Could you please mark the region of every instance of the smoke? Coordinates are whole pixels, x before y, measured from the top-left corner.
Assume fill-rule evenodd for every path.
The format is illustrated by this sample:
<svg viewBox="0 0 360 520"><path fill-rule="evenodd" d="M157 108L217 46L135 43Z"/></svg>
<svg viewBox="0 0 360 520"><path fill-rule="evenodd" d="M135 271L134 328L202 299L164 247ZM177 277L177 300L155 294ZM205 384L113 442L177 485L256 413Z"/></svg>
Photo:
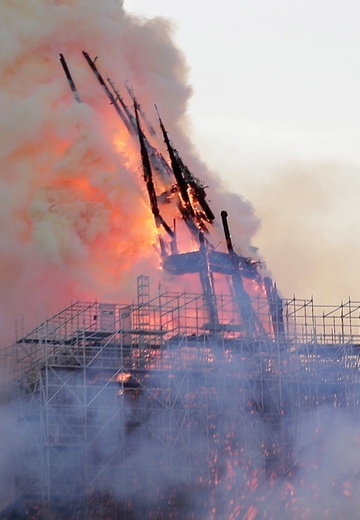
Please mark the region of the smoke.
<svg viewBox="0 0 360 520"><path fill-rule="evenodd" d="M0 473L3 483L1 499L14 500L23 488L37 492L45 482L50 496L66 496L66 504L59 501L56 505L58 516L63 506L63 517L75 518L81 510L86 493L89 504L88 519L107 518L122 514L135 518L253 519L281 520L326 518L333 520L357 519L359 506L359 471L360 451L358 418L329 404L304 411L296 407L296 398L283 398L289 390L278 368L284 361L289 371L297 369L297 361L283 353L279 363L272 357L274 371L260 380L253 378L262 363L267 366L267 359L221 348L216 342L205 345L195 339L187 346L174 344L157 356L149 370L133 371L131 378L121 371L109 380L109 371L82 372L55 368L41 374L47 387L45 420L30 412L30 403L14 401L1 408L1 432ZM40 451L45 457L48 444L52 446L46 460L50 470L50 480L41 474ZM20 407L27 411L21 422L14 420ZM343 369L337 366L336 373L341 378ZM339 392L338 382L333 385L334 394ZM328 382L327 395L331 400L331 386ZM286 461L288 472L279 471ZM18 487L10 490L14 477ZM311 390L303 390L311 398ZM20 501L16 507L25 507Z"/></svg>
<svg viewBox="0 0 360 520"><path fill-rule="evenodd" d="M202 164L186 134L188 127L186 107L191 94L184 57L171 40L171 24L163 19L144 21L127 14L120 0L17 1L5 0L0 5L1 80L0 107L2 113L0 195L1 248L0 273L2 343L11 343L14 317L24 314L27 328L37 319L76 298L128 299L135 275L158 273L157 238L139 168L137 146L125 132L82 57L82 50L99 57L99 64L120 88L128 79L149 117L155 101L177 146L195 174L210 185L210 200L215 213L228 209L235 247L245 255L258 223L250 204L237 195L225 193L221 182ZM294 444L296 472L275 482L261 479L257 470L263 455L260 439L270 442L277 432L261 421L258 387L243 388L244 381L250 381L248 369L239 356L226 363L214 348L215 368L206 382L199 378L196 365L188 367L195 375L187 387L181 381L161 379L156 383L162 397L171 383L177 400L163 425L164 413L156 396L143 392L137 399L142 414L136 415L126 392L104 406L100 402L89 417L88 408L74 398L74 389L83 384L73 373L58 398L67 399L80 423L63 424L64 430L78 427L86 421L100 426L114 419L114 426L98 432L94 426L89 461L107 460L109 469L95 482L94 495L106 493L121 503L129 496L141 513L157 507L168 512L171 508L199 518L320 518L358 518L359 460L358 423L335 409L326 409L303 416ZM315 238L304 246L304 236L294 238L296 223L287 221L287 255L270 263L288 274L300 247L313 251L322 214L329 213L329 200L324 198L322 178L334 175L323 167L316 180L308 170L282 176L280 184L260 196L273 251L283 219L273 219L265 201L279 193L281 204L302 202L312 212L306 236ZM1 501L5 503L17 495L12 486L15 473L14 460L22 459L22 477L40 479L35 441L43 434L30 420L17 423L18 402L1 406L0 457ZM78 481L73 456L62 453L58 462L59 484ZM58 60L60 51L67 58L83 103L75 103ZM332 274L348 252L347 241L335 251L330 236L328 253L314 249L333 263ZM120 473L110 465L125 438L130 452ZM171 443L181 424L192 436L190 445L186 435ZM48 408L55 424L60 423L55 403ZM202 483L209 474L215 486L212 492ZM178 471L171 472L168 457L175 457ZM301 285L300 268L290 279ZM188 466L196 466L196 472L188 479ZM290 180L297 196L288 197ZM212 466L206 457L209 450L214 456ZM306 273L314 262L310 253ZM173 362L182 353L175 350ZM163 499L154 505L154 495ZM149 435L157 431L161 439Z"/></svg>
<svg viewBox="0 0 360 520"><path fill-rule="evenodd" d="M292 161L280 165L268 172L262 183L250 186L248 192L256 207L262 223L256 239L268 264L272 270L272 274L283 294L306 298L313 296L316 302L328 301L335 302L346 301L350 297L356 299L360 289L357 273L357 257L355 245L357 241L357 199L359 171L357 166L346 162L324 161Z"/></svg>
<svg viewBox="0 0 360 520"><path fill-rule="evenodd" d="M359 458L360 454L358 436L359 424L358 419L353 418L342 410L327 406L321 406L316 409L305 414L299 424L299 430L294 457L297 462L297 469L295 475L291 479L279 480L276 486L278 493L273 494L270 500L269 510L275 510L280 506L279 497L283 500L284 512L282 518L305 518L311 520L318 518L341 519L354 519L358 517L359 502L358 498L359 482Z"/></svg>
<svg viewBox="0 0 360 520"><path fill-rule="evenodd" d="M132 279L146 269L146 275L158 272L157 236L139 166L138 146L127 134L82 56L83 49L93 57L98 56L101 69L121 91L125 81L129 81L148 116L154 115L153 104L157 103L173 139L199 177L211 186L218 214L227 199L217 194L221 189L220 181L211 175L197 157L185 132L188 127L186 108L192 90L187 83L187 67L184 58L171 39L171 23L161 18L146 21L127 14L121 1L73 0L59 2L55 0L35 0L30 4L22 0L2 2L0 8L2 55L0 61L2 84L0 99L2 122L0 128L1 148L0 207L2 256L0 274L2 343L9 343L13 336L13 323L16 316L25 315L27 328L35 322L35 310L46 305L50 313L75 299L92 298L118 300L129 296ZM240 198L233 196L234 231L239 229L239 245L245 253L257 223L252 207ZM74 100L59 61L59 53L64 53L83 103L78 104Z"/></svg>

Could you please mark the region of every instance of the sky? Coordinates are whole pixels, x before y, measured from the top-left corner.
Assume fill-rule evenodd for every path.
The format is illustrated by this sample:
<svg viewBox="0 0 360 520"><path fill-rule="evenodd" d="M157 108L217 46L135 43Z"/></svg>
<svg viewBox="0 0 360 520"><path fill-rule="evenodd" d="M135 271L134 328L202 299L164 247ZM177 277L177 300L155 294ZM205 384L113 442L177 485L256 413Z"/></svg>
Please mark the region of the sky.
<svg viewBox="0 0 360 520"><path fill-rule="evenodd" d="M126 11L146 18L163 17L172 20L174 40L184 54L188 65L188 80L194 92L188 105L191 138L201 157L229 188L251 202L262 223L252 242L258 247L282 294L287 297L314 298L317 303L336 304L349 299L360 300L360 281L358 265L360 258L360 245L358 237L360 178L360 61L359 4L351 0L342 3L333 0L271 1L259 0L251 2L228 0L209 2L204 0L173 2L162 0L124 0Z"/></svg>

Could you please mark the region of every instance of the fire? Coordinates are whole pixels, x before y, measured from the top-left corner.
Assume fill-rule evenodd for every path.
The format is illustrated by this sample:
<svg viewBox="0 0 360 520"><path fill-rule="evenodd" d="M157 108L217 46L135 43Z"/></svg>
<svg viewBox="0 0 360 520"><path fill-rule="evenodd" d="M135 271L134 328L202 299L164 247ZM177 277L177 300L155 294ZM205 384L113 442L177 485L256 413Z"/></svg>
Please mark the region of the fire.
<svg viewBox="0 0 360 520"><path fill-rule="evenodd" d="M139 158L139 143L130 135L113 109L83 58L84 42L88 43L90 56L98 56L106 82L108 73L129 108L132 104L123 83L128 80L154 128L156 120L153 103L157 102L165 120L187 151L191 150L183 118L190 94L184 58L172 42L170 28L163 20L141 21L126 13L120 1L100 9L97 2L78 0L70 5L40 0L37 9L29 10L23 0L15 4L3 3L1 15L7 20L8 33L7 51L0 60L4 126L2 136L2 243L6 244L7 259L2 269L4 290L10 277L19 281L18 291L25 287L37 302L49 301L48 290L56 307L83 294L88 298L121 299L129 279L140 274L145 264L153 277L159 268L158 233L151 214ZM201 181L194 178L188 192L190 202L196 208L195 217L198 226L205 210L198 204L205 185L212 186L211 175L191 151L189 156ZM234 195L225 206L246 217L240 226L241 243L248 244L257 223L251 206ZM164 217L172 229L177 200L183 197L173 190L174 181L156 178L156 194L173 202L163 206ZM68 59L80 102L76 101L58 60L59 52ZM179 232L179 251L198 250L197 240ZM14 306L21 313L16 302L21 298L16 291L7 291L5 311ZM163 139L153 135L147 122L144 127L151 137L152 144L164 153ZM46 272L46 280L53 280L54 292L44 280ZM223 239L219 232L215 247ZM183 227L182 219L178 219L177 228Z"/></svg>
<svg viewBox="0 0 360 520"><path fill-rule="evenodd" d="M155 270L160 262L152 244L157 243L156 231L148 206L140 169L138 146L126 133L103 97L100 86L95 83L82 57L83 42L91 42L101 58L105 69L113 71L118 85L129 79L145 105L161 99L165 113L170 105L177 108L169 112L173 120L179 117L186 104L187 92L182 85L183 60L171 41L168 31L162 23L160 33L157 23L149 25L139 40L132 37L139 27L137 20L127 14L119 1L99 10L97 2L75 1L71 6L40 0L36 9L29 10L25 2L1 4L1 18L7 21L7 53L0 59L3 116L2 139L2 213L1 240L7 253L2 262L2 290L6 304L2 310L2 331L7 329L7 322L14 323L9 311L18 315L26 310L19 305L24 290L32 295L34 306L51 300L54 308L79 296L108 298L125 293L129 273L140 274L138 265L144 262ZM57 59L60 51L71 58L72 72L82 103L75 102ZM168 51L177 57L176 62L164 59ZM166 62L166 70L161 71L157 65ZM6 289L9 280L15 281L11 288ZM143 48L150 54L144 58Z"/></svg>

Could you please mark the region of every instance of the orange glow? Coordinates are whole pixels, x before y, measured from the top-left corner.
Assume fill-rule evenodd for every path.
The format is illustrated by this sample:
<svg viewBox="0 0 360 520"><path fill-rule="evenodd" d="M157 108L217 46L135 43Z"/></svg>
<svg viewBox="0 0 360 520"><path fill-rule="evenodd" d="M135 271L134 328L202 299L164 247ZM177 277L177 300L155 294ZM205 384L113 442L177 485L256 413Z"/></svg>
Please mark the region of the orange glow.
<svg viewBox="0 0 360 520"><path fill-rule="evenodd" d="M343 483L343 488L344 488L343 492L344 496L348 497L352 497L351 486L350 482L347 482L347 481Z"/></svg>
<svg viewBox="0 0 360 520"><path fill-rule="evenodd" d="M115 381L119 383L127 382L131 377L132 376L128 373L123 372L118 374L117 374L115 378Z"/></svg>
<svg viewBox="0 0 360 520"><path fill-rule="evenodd" d="M257 516L257 510L256 506L252 505L251 505L248 510L244 515L243 519L246 520L255 520Z"/></svg>

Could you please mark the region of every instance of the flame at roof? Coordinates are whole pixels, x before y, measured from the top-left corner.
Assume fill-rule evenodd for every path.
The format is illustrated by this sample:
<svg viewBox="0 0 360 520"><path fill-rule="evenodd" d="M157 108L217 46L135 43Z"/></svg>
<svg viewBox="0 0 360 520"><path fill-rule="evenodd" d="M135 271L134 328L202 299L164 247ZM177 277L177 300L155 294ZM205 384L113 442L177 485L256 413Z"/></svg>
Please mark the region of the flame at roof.
<svg viewBox="0 0 360 520"><path fill-rule="evenodd" d="M92 57L98 55L105 80L109 71L116 86L127 78L140 98L145 112L150 115L154 101L160 102L161 114L192 169L213 190L219 191L220 181L211 175L194 153L186 132L186 105L192 90L186 82L186 62L172 42L169 23L161 19L143 21L126 13L121 2L86 0L59 3L37 0L30 10L26 0L0 4L0 16L7 28L2 31L6 51L0 58L2 85L0 96L2 109L1 194L1 241L3 253L1 261L2 329L9 329L7 344L12 339L14 317L25 313L33 323L37 309L48 303L50 312L74 299L98 297L103 300L118 300L122 294L127 298L133 289L133 276L146 270L152 276L158 272L158 232L149 209L147 194L139 167L138 144L118 119L113 107L107 106L82 53L85 46ZM228 199L242 217L234 219L238 244L245 251L257 226L252 207L232 194ZM58 61L60 51L68 60L81 103L74 100ZM218 216L223 206L232 214L230 206L222 203L224 196L217 193L212 210ZM163 220L173 227L170 206L163 211ZM160 181L157 195L166 198L166 179ZM193 238L178 239L179 251L188 247Z"/></svg>

